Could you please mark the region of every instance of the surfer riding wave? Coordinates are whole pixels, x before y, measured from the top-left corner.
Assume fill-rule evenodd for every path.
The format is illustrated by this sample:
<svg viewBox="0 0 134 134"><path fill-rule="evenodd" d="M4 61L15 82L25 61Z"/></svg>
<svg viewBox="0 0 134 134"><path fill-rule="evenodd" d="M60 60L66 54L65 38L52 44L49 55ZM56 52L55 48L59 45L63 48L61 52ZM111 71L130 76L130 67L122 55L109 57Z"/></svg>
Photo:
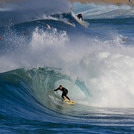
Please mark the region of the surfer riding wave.
<svg viewBox="0 0 134 134"><path fill-rule="evenodd" d="M62 91L62 96L61 96L64 100L65 102L66 98L70 101L68 102L71 102L70 98L67 96L68 92L68 90L61 85L56 89L51 91L57 91L58 90Z"/></svg>

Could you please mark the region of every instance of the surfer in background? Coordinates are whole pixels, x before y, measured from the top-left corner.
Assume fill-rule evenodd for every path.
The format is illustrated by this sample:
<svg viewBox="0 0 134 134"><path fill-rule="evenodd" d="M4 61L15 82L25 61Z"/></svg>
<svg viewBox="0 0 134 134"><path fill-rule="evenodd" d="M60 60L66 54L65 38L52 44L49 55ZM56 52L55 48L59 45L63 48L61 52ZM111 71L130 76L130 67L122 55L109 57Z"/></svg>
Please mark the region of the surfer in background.
<svg viewBox="0 0 134 134"><path fill-rule="evenodd" d="M25 29L24 31L24 35L27 35L28 33Z"/></svg>
<svg viewBox="0 0 134 134"><path fill-rule="evenodd" d="M70 19L69 22L73 24L74 24L72 21L72 19Z"/></svg>
<svg viewBox="0 0 134 134"><path fill-rule="evenodd" d="M2 36L0 34L0 40L3 40Z"/></svg>
<svg viewBox="0 0 134 134"><path fill-rule="evenodd" d="M61 96L65 101L66 99L66 97L69 101L70 102L71 102L70 98L67 96L68 92L68 90L61 85L56 89L51 91L57 91L58 90L62 91L62 96Z"/></svg>
<svg viewBox="0 0 134 134"><path fill-rule="evenodd" d="M83 18L82 14L78 14L77 17L81 20L83 20Z"/></svg>
<svg viewBox="0 0 134 134"><path fill-rule="evenodd" d="M47 28L47 29L51 29L50 25L48 24L46 24Z"/></svg>

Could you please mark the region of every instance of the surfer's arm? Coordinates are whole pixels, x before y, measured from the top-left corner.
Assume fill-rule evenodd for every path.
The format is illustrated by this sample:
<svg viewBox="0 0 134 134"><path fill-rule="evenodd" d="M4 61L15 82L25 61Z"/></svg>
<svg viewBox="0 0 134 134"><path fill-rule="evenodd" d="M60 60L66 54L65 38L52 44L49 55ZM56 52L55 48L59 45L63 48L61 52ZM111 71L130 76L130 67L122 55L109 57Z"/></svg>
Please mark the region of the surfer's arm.
<svg viewBox="0 0 134 134"><path fill-rule="evenodd" d="M52 92L59 90L59 88L55 89L56 90L51 89L51 91L54 91Z"/></svg>
<svg viewBox="0 0 134 134"><path fill-rule="evenodd" d="M52 91L56 91L60 89L58 88L54 90Z"/></svg>

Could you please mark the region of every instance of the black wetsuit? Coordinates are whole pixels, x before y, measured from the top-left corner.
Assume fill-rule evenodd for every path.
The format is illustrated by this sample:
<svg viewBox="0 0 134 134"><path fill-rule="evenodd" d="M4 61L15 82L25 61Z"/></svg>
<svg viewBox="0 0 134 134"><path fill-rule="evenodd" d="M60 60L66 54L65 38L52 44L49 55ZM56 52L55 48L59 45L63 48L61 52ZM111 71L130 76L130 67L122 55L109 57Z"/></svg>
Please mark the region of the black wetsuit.
<svg viewBox="0 0 134 134"><path fill-rule="evenodd" d="M77 16L78 18L83 20L82 14L78 14Z"/></svg>
<svg viewBox="0 0 134 134"><path fill-rule="evenodd" d="M62 89L58 88L53 91L55 91L59 90L63 92L61 97L64 99L65 96L69 101L71 99L66 95L68 94L68 90L67 89L63 87Z"/></svg>

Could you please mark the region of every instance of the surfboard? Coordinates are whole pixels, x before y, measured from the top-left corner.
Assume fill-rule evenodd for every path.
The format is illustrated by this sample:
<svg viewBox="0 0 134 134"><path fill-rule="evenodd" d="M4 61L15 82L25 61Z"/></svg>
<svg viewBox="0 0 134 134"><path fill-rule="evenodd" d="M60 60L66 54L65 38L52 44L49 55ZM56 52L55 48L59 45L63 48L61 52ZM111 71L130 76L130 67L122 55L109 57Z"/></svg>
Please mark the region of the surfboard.
<svg viewBox="0 0 134 134"><path fill-rule="evenodd" d="M62 21L65 23L74 27L76 26L74 25L76 24L72 23L66 21Z"/></svg>
<svg viewBox="0 0 134 134"><path fill-rule="evenodd" d="M62 20L58 20L64 23L73 27L75 27L75 24L68 21Z"/></svg>
<svg viewBox="0 0 134 134"><path fill-rule="evenodd" d="M72 101L70 103L68 99L64 100L65 103L70 104L76 104L76 102Z"/></svg>

